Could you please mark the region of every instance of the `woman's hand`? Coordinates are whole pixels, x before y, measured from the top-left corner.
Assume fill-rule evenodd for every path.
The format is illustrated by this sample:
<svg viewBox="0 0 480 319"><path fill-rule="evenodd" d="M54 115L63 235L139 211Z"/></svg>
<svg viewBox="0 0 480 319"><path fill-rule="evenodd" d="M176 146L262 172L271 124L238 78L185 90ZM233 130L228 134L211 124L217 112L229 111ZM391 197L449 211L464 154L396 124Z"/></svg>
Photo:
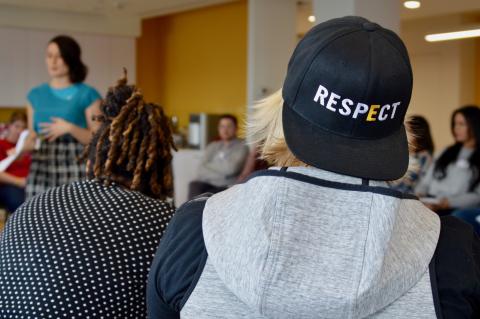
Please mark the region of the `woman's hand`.
<svg viewBox="0 0 480 319"><path fill-rule="evenodd" d="M15 154L16 152L16 148L14 147L9 149L6 151L7 156L10 156Z"/></svg>
<svg viewBox="0 0 480 319"><path fill-rule="evenodd" d="M424 203L428 208L434 211L436 211L450 209L450 204L447 198L443 198L437 203Z"/></svg>
<svg viewBox="0 0 480 319"><path fill-rule="evenodd" d="M26 178L19 177L15 177L14 179L15 183L14 181L15 186L19 187L20 188L25 188L26 186Z"/></svg>
<svg viewBox="0 0 480 319"><path fill-rule="evenodd" d="M39 123L40 128L41 128L40 132L49 142L53 141L62 136L71 132L73 124L62 119L57 117L51 117L52 123Z"/></svg>
<svg viewBox="0 0 480 319"><path fill-rule="evenodd" d="M26 184L26 178L18 177L14 175L4 172L0 172L0 182L3 183L15 186L21 188L25 188Z"/></svg>
<svg viewBox="0 0 480 319"><path fill-rule="evenodd" d="M24 142L23 148L20 151L18 157L26 153L28 153L34 150L37 137L36 133L32 131L30 131ZM17 146L12 148L11 148L6 151L7 156L9 156L13 155L17 153Z"/></svg>

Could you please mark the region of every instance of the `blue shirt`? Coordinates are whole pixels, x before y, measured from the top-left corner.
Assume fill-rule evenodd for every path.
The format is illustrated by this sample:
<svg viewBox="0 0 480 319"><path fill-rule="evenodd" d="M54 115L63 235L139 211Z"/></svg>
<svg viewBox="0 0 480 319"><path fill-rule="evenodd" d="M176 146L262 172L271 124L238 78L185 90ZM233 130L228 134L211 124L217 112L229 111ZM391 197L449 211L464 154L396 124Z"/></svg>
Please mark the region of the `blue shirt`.
<svg viewBox="0 0 480 319"><path fill-rule="evenodd" d="M63 88L54 88L50 87L51 91L55 94L54 95L62 99L67 100L71 100L76 93L77 93L79 89L79 85L70 85L70 86Z"/></svg>
<svg viewBox="0 0 480 319"><path fill-rule="evenodd" d="M59 117L75 125L83 128L87 128L87 123L85 115L85 111L92 103L101 98L100 94L92 87L82 83L74 84L66 88L58 89L51 88L47 82L34 88L28 93L27 98L32 107L34 112L33 121L34 131L39 132L40 128L38 123L51 122L51 117Z"/></svg>

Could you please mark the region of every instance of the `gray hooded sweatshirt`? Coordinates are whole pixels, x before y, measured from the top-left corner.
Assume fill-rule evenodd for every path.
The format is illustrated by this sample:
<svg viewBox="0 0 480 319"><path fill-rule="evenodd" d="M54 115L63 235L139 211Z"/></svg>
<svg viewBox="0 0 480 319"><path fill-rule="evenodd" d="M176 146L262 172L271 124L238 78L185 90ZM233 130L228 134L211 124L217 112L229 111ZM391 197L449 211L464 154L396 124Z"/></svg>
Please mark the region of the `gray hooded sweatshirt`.
<svg viewBox="0 0 480 319"><path fill-rule="evenodd" d="M378 193L324 187L292 179L265 176L256 178L214 196L207 201L203 218L203 231L208 257L202 276L182 311L181 318L369 318L435 318L428 266L435 250L440 230L440 219L416 200L399 198ZM291 171L325 180L361 186L363 180L310 168L290 168ZM388 187L382 182L370 182L371 186Z"/></svg>
<svg viewBox="0 0 480 319"><path fill-rule="evenodd" d="M180 207L169 226L155 257L150 274L147 302L151 318L173 319L180 318L195 319L218 318L234 319L245 318L412 318L478 318L480 314L480 243L470 227L453 217L441 219L413 197L387 188L384 182L368 181L311 168L289 168L287 172L276 169L261 172L243 184L235 186L206 200L199 198Z"/></svg>
<svg viewBox="0 0 480 319"><path fill-rule="evenodd" d="M312 168L298 167L288 169L289 178L285 178L278 169L269 170L265 177L261 175L209 198L203 211L202 232L206 251L203 262L190 273L193 283L184 293L179 307L181 318L191 319L216 318L407 318L436 318L429 265L436 248L440 230L440 219L416 199L388 189L385 182L367 181ZM152 277L160 278L156 283L157 287L167 286L172 278L188 277L177 273L161 278L156 270L166 268L154 264ZM188 240L189 233L177 232L176 236ZM161 256L161 263L169 264L169 257ZM172 261L170 269L181 268ZM163 300L174 299L165 294Z"/></svg>

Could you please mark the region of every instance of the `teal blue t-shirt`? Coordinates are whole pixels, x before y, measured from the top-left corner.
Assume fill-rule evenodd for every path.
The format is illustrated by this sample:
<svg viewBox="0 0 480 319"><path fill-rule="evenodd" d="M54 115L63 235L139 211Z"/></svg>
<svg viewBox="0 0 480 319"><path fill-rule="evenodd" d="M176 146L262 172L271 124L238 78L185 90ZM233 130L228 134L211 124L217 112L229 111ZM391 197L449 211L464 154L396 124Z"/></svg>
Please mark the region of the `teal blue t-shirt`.
<svg viewBox="0 0 480 319"><path fill-rule="evenodd" d="M71 100L78 91L79 89L79 85L70 85L69 87L63 88L52 88L51 86L51 90L54 94L56 96L62 99L67 100Z"/></svg>
<svg viewBox="0 0 480 319"><path fill-rule="evenodd" d="M39 123L50 122L52 117L58 117L83 128L87 128L87 123L85 115L85 109L89 107L92 103L101 98L100 94L92 87L83 83L74 84L66 88L58 89L51 88L47 82L34 88L28 93L27 98L33 109L34 113L33 120L34 130L38 133L40 129Z"/></svg>

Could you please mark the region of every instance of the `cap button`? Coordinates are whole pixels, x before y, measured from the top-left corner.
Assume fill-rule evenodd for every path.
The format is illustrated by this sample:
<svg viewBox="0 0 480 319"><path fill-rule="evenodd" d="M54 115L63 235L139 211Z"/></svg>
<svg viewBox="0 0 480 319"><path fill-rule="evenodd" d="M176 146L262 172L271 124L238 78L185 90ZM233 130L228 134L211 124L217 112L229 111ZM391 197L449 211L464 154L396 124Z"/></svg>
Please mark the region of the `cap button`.
<svg viewBox="0 0 480 319"><path fill-rule="evenodd" d="M363 23L362 27L367 31L374 31L379 29L381 27L378 24L370 22L366 22L364 23Z"/></svg>

